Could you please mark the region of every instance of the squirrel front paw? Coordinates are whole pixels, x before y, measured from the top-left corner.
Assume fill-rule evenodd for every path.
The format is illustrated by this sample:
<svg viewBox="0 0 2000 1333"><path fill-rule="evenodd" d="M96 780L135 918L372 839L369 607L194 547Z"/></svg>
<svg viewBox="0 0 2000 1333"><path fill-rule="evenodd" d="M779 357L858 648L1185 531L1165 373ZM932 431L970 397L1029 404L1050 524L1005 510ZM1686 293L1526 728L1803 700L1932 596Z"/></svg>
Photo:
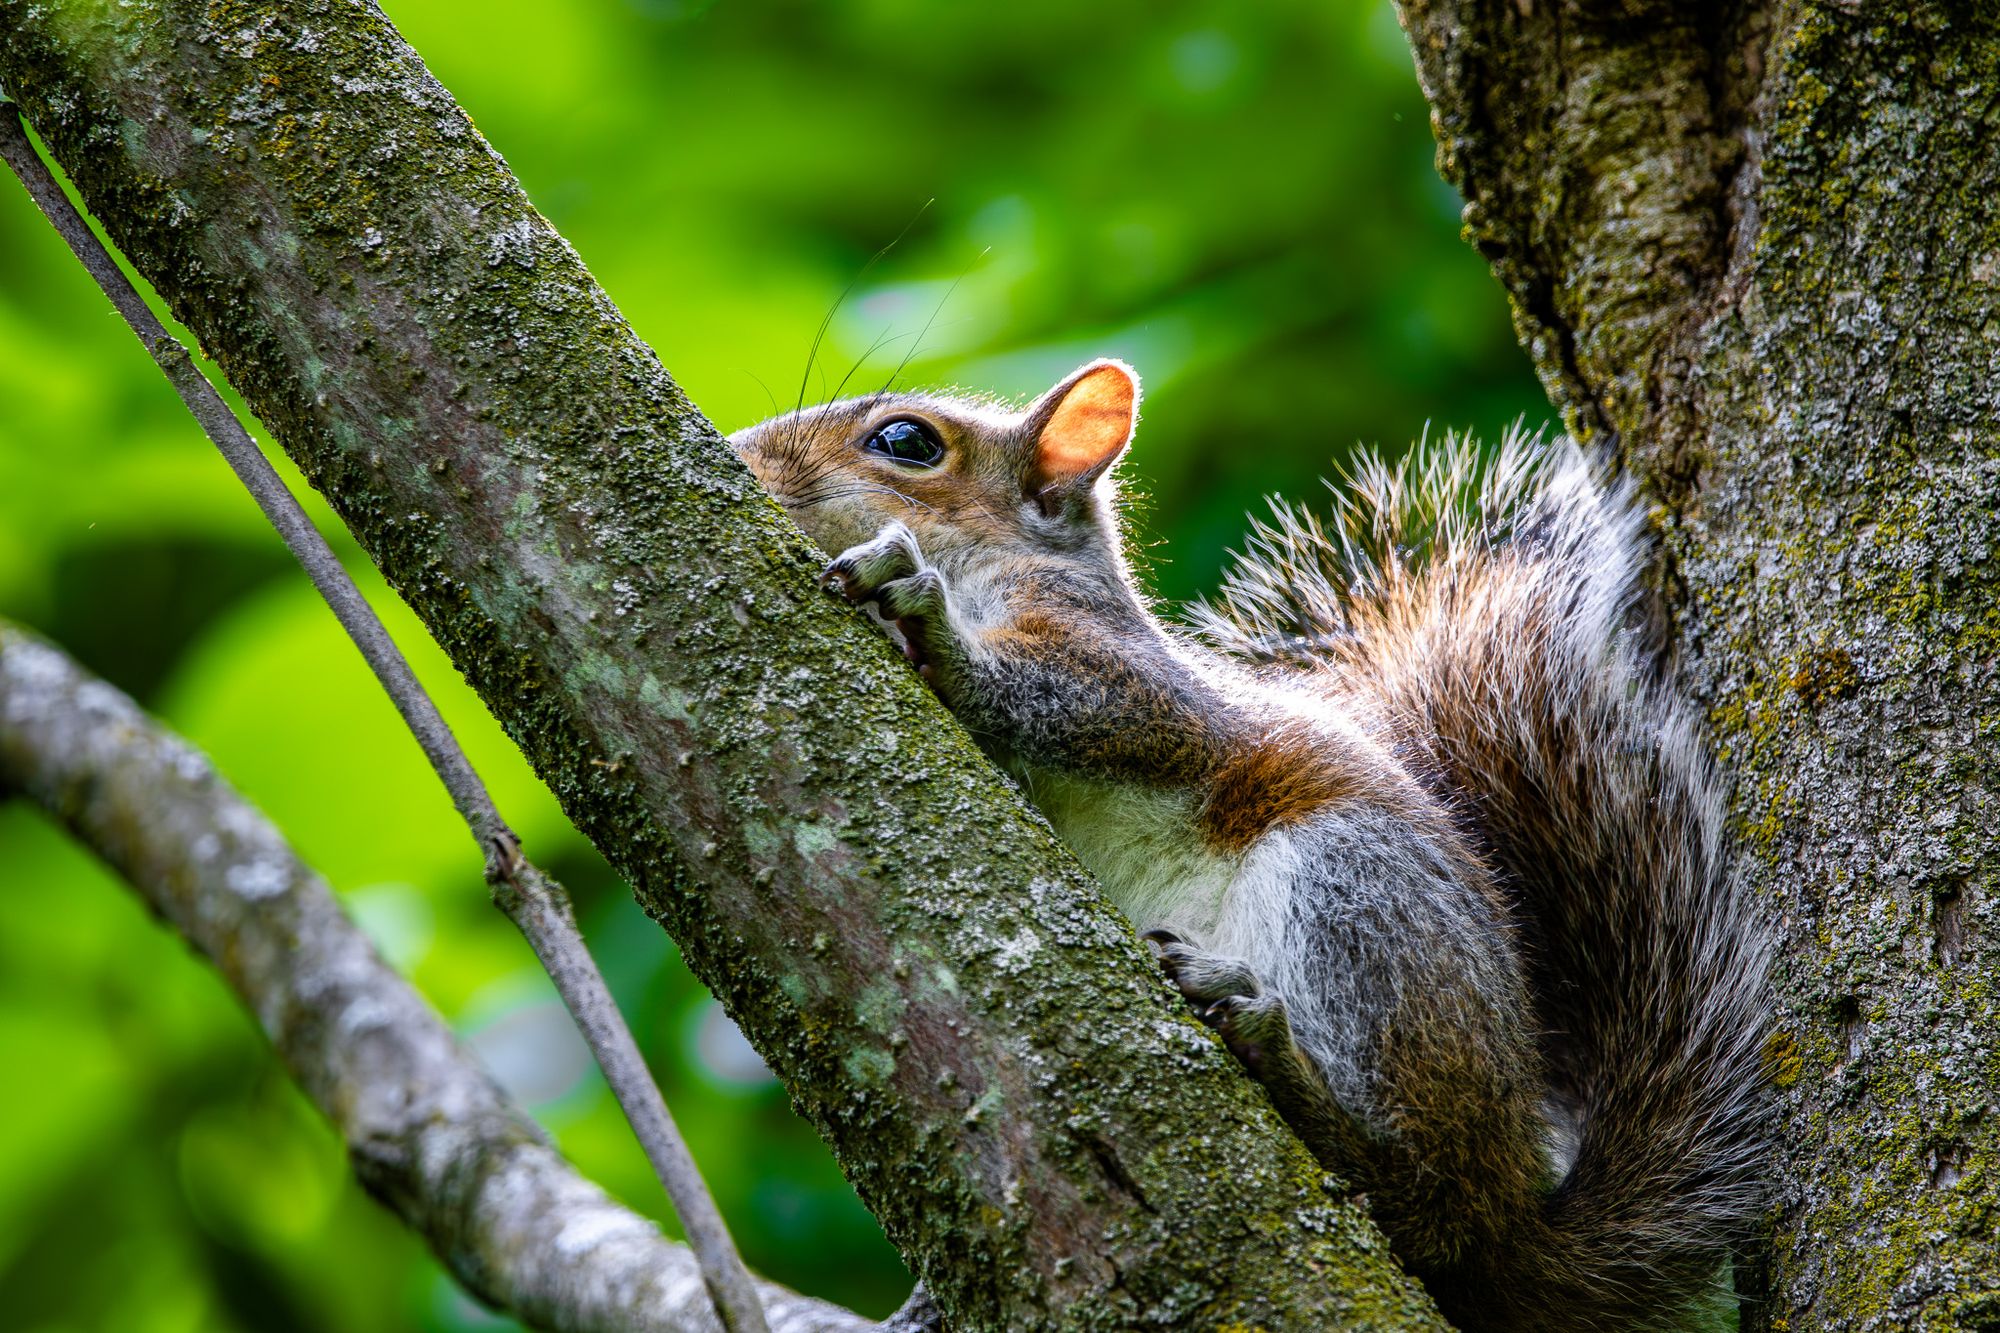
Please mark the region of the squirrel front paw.
<svg viewBox="0 0 2000 1333"><path fill-rule="evenodd" d="M821 588L852 605L872 605L883 621L893 624L907 658L927 681L942 689L943 682L952 677L964 653L953 631L949 591L942 575L926 563L914 534L903 522L891 520L873 539L847 549L832 561L820 577Z"/></svg>
<svg viewBox="0 0 2000 1333"><path fill-rule="evenodd" d="M820 577L820 586L831 594L857 606L874 600L886 585L914 576L926 566L916 536L903 522L891 520L870 540L848 548L831 561Z"/></svg>

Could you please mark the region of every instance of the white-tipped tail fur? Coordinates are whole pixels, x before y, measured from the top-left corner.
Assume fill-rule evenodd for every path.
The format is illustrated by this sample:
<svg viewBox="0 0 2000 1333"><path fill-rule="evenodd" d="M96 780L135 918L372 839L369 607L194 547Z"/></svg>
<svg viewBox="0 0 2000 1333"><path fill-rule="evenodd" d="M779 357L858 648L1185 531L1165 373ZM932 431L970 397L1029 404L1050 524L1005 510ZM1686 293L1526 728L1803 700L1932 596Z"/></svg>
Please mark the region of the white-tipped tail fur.
<svg viewBox="0 0 2000 1333"><path fill-rule="evenodd" d="M1714 1296L1729 1248L1760 1207L1762 1050L1769 933L1722 863L1720 784L1688 707L1672 693L1632 626L1645 524L1628 484L1603 485L1572 443L1514 432L1491 455L1459 437L1421 447L1397 466L1365 458L1328 523L1276 500L1214 602L1196 608L1197 625L1221 650L1281 673L1301 672L1356 711L1457 815L1498 874L1519 930L1554 1104L1574 1123L1556 1125L1574 1151L1567 1174L1503 1252L1475 1264L1459 1290L1436 1293L1449 1312L1470 1307L1480 1327L1655 1329L1677 1327Z"/></svg>

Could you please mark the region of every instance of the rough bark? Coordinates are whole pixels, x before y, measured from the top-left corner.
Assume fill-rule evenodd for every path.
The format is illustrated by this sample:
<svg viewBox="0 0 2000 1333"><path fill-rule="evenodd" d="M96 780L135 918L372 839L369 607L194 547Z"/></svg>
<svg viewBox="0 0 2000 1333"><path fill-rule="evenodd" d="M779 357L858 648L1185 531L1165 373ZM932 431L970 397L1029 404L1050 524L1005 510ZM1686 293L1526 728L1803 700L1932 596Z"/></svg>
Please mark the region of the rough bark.
<svg viewBox="0 0 2000 1333"><path fill-rule="evenodd" d="M536 1327L572 1333L720 1333L695 1256L574 1172L532 1121L497 1088L420 996L391 969L272 825L219 777L205 756L146 717L131 700L45 643L0 620L0 793L33 800L122 875L161 918L213 963L259 1021L288 1071L344 1138L360 1180L422 1237L469 1290ZM857 1315L765 1281L756 1291L774 1333L861 1333L874 1325Z"/></svg>
<svg viewBox="0 0 2000 1333"><path fill-rule="evenodd" d="M1413 1327L1435 1322L1359 1210L1314 1165L1216 1043L1180 1011L1126 925L886 646L812 591L819 558L762 495L387 20L363 0L0 3L0 76L95 213L438 636L584 830L626 876L829 1141L863 1197L960 1327L1203 1325Z"/></svg>
<svg viewBox="0 0 2000 1333"><path fill-rule="evenodd" d="M1662 602L1735 779L1738 859L1782 925L1781 1029L1771 1051L1781 1120L1767 1286L1748 1323L1773 1328L2000 1329L2000 801L2000 97L2000 10L1971 5L1543 3L1539 0L1403 0L1402 13L1434 111L1441 169L1465 193L1467 230L1508 288L1523 338L1571 426L1608 444L1657 495L1667 561Z"/></svg>

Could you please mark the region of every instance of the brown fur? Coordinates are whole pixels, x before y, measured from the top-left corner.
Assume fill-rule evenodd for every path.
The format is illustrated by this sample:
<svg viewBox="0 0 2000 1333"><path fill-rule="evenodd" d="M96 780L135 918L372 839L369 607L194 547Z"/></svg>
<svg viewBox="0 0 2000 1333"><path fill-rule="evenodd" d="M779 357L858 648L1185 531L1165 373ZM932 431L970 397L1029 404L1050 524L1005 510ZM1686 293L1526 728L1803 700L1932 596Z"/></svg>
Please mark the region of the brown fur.
<svg viewBox="0 0 2000 1333"><path fill-rule="evenodd" d="M1493 1030L1513 1017L1505 1014L1439 1015L1435 1006L1452 1003L1457 993L1446 978L1436 989L1407 996L1390 1024L1381 1057L1383 1083L1404 1093L1392 1112L1396 1134L1368 1168L1371 1199L1379 1220L1434 1286L1485 1252L1513 1243L1506 1232L1535 1210L1546 1187L1546 1166L1539 1154L1521 1151L1542 1133L1533 1099L1496 1076L1506 1065L1484 1057L1495 1046L1517 1048L1513 1068L1537 1069L1525 1030ZM1485 1040L1474 1047L1459 1036L1469 1026L1488 1028Z"/></svg>
<svg viewBox="0 0 2000 1333"><path fill-rule="evenodd" d="M1199 808L1200 831L1222 850L1240 852L1274 828L1299 823L1334 804L1362 796L1360 773L1350 766L1325 762L1313 738L1279 731L1222 754L1202 779L1205 794Z"/></svg>

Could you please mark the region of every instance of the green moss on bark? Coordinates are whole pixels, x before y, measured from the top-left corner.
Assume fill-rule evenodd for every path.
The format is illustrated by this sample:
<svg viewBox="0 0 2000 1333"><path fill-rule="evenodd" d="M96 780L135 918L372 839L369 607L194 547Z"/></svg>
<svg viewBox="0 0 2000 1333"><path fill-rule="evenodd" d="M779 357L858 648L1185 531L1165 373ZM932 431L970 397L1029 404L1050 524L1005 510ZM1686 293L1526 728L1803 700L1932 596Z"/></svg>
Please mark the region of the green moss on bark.
<svg viewBox="0 0 2000 1333"><path fill-rule="evenodd" d="M1953 1329L2000 1285L2000 1248L1995 1244L2000 1066L1993 1049L2000 885L2000 696L1995 631L2000 595L2000 392L1996 392L1995 288L1980 279L1981 257L2000 251L2000 135L1989 90L2000 84L2000 26L1945 6L1906 6L1890 14L1808 9L1789 16L1772 48L1754 233L1738 261L1742 297L1705 331L1699 401L1716 467L1683 533L1690 586L1738 590L1696 606L1700 681L1720 699L1778 680L1766 726L1736 745L1751 868L1794 929L1780 983L1804 1056L1801 1077L1783 1091L1788 1159L1774 1239L1772 1323ZM1725 573L1740 552L1757 552L1754 583Z"/></svg>

